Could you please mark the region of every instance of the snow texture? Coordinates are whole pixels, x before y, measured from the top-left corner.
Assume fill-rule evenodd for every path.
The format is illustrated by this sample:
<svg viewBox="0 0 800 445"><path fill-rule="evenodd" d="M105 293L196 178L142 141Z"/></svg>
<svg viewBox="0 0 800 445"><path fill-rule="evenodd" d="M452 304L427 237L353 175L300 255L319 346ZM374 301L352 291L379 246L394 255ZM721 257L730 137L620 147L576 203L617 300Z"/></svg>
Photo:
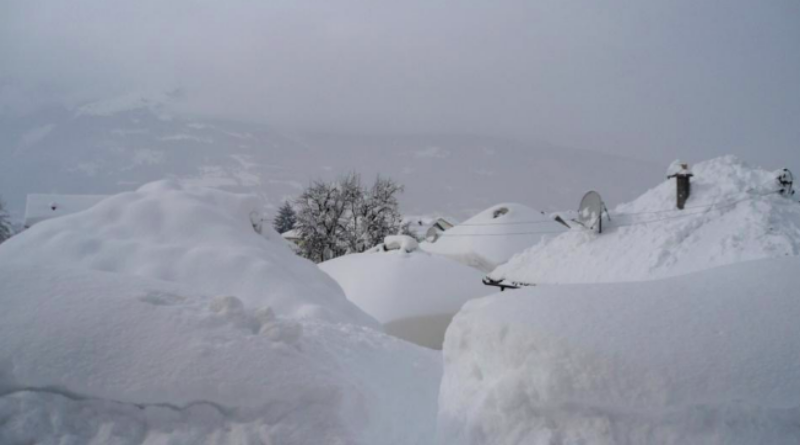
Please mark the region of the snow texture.
<svg viewBox="0 0 800 445"><path fill-rule="evenodd" d="M29 194L27 198L24 223L25 227L30 227L39 222L44 220L79 212L90 208L108 196L101 195L63 195Z"/></svg>
<svg viewBox="0 0 800 445"><path fill-rule="evenodd" d="M52 266L17 265L0 262L0 293L4 304L0 316L0 443L11 445L37 443L124 444L298 444L321 443L346 444L400 444L432 442L435 428L436 396L442 367L439 356L367 327L308 319L296 320L276 316L269 308L250 305L233 296L209 296L186 286L122 274Z"/></svg>
<svg viewBox="0 0 800 445"><path fill-rule="evenodd" d="M455 318L448 331L444 347L445 370L439 401L438 440L440 444L764 444L800 444L800 339L799 258L791 257L736 264L680 277L645 282L538 286L470 302Z"/></svg>
<svg viewBox="0 0 800 445"><path fill-rule="evenodd" d="M134 192L109 197L88 210L42 222L0 246L0 442L4 444L57 443L104 444L275 444L389 444L432 443L435 435L436 396L441 375L441 356L382 333L380 324L348 301L336 283L311 263L294 255L281 237L266 226L257 234L252 211L260 204L253 197L211 190L186 188L168 181L149 184Z"/></svg>
<svg viewBox="0 0 800 445"><path fill-rule="evenodd" d="M348 255L322 263L318 266L335 279L342 288L350 301L383 324L387 332L424 346L440 349L446 328L452 317L467 301L493 293L497 289L484 286L481 282L482 275L479 271L449 259L417 250L409 253L404 250L378 251Z"/></svg>
<svg viewBox="0 0 800 445"><path fill-rule="evenodd" d="M413 238L409 236L402 235L386 236L384 242L382 246L385 250L401 250L406 253L412 252L418 249L418 242Z"/></svg>
<svg viewBox="0 0 800 445"><path fill-rule="evenodd" d="M422 249L437 254L446 256L483 271L488 272L508 260L515 254L537 243L545 236L552 236L566 231L565 227L543 213L520 204L507 203L493 206L441 234L438 240L433 243L426 242L421 244Z"/></svg>
<svg viewBox="0 0 800 445"><path fill-rule="evenodd" d="M261 206L255 197L202 188L184 187L173 181L160 181L145 185L136 191L113 196L82 212L42 222L5 243L0 251L0 263L12 261L41 265L65 265L186 284L216 295L233 295L249 305L271 308L278 315L297 318L312 318L377 327L377 323L347 301L335 282L319 272L315 265L294 255L280 236L270 228L264 227L261 235L255 232L250 214Z"/></svg>
<svg viewBox="0 0 800 445"><path fill-rule="evenodd" d="M727 156L699 163L693 167L692 192L684 210L676 210L676 180L667 180L632 202L618 206L611 214L611 221L604 221L604 232L599 235L587 230L575 229L556 237L547 238L493 271L490 277L528 283L553 283L638 281L679 275L737 262L775 257L800 255L800 204L778 194L777 177L779 173L751 167L734 157Z"/></svg>

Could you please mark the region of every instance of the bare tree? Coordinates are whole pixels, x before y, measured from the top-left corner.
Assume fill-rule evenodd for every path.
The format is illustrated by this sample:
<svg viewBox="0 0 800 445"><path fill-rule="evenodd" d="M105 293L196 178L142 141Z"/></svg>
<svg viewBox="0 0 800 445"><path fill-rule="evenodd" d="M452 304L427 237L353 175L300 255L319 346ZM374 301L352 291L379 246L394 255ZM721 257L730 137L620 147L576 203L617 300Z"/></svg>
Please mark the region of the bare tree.
<svg viewBox="0 0 800 445"><path fill-rule="evenodd" d="M390 179L378 177L370 190L362 186L360 176L355 173L351 173L332 183L316 181L294 202L297 209L296 233L301 240L299 254L316 262L323 261L349 253L362 252L383 241L385 236L398 232L401 218L396 194L403 192L403 187Z"/></svg>

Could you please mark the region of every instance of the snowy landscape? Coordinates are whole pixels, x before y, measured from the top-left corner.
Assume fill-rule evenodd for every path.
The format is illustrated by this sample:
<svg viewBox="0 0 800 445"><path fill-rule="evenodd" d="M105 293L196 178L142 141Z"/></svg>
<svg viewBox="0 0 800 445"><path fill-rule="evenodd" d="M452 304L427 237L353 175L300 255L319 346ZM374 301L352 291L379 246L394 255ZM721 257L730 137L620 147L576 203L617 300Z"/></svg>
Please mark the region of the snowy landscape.
<svg viewBox="0 0 800 445"><path fill-rule="evenodd" d="M690 2L532 2L528 4L368 4L353 0L304 4L155 2L118 3L11 0L0 7L0 381L0 445L392 445L799 444L800 440L800 204L792 172L800 172L800 66L797 62L800 8L790 1L764 5L735 0L724 11Z"/></svg>

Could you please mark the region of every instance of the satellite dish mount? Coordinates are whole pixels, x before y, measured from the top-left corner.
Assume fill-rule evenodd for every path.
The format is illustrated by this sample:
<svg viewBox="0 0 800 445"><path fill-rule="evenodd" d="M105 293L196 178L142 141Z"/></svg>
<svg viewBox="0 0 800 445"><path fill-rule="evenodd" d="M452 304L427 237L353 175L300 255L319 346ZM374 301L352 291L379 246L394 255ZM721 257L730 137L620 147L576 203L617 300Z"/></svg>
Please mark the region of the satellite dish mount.
<svg viewBox="0 0 800 445"><path fill-rule="evenodd" d="M789 169L784 168L780 175L778 176L777 180L780 186L779 193L785 197L789 197L793 196L795 192L793 189L793 175Z"/></svg>
<svg viewBox="0 0 800 445"><path fill-rule="evenodd" d="M578 212L578 217L572 220L588 229L596 231L598 233L602 233L602 227L603 213L610 220L609 214L605 204L600 195L595 191L589 191L584 196L581 201Z"/></svg>

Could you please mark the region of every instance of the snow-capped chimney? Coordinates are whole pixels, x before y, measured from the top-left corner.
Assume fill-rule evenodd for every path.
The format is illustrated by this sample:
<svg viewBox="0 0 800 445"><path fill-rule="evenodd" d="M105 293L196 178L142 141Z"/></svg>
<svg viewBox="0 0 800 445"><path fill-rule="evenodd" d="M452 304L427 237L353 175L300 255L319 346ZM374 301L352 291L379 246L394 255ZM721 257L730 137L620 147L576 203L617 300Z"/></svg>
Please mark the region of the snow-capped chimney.
<svg viewBox="0 0 800 445"><path fill-rule="evenodd" d="M687 163L679 163L680 168L673 173L667 176L667 179L676 178L677 192L677 208L682 210L684 208L686 200L690 197L691 189L690 179L693 175L691 172Z"/></svg>

